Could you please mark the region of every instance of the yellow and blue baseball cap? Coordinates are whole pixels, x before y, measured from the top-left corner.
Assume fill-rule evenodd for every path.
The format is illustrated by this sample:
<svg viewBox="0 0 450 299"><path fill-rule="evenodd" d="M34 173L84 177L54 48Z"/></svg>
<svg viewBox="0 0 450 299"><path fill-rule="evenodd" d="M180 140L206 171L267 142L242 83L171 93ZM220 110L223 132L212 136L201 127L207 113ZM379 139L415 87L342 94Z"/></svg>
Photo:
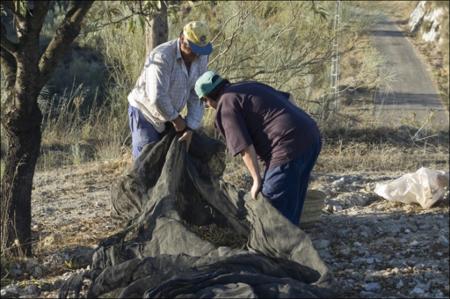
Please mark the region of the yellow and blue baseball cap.
<svg viewBox="0 0 450 299"><path fill-rule="evenodd" d="M213 50L211 42L210 44L210 39L209 28L205 22L197 21L192 21L185 25L183 29L183 34L188 42L191 49L195 54L200 55L209 55Z"/></svg>

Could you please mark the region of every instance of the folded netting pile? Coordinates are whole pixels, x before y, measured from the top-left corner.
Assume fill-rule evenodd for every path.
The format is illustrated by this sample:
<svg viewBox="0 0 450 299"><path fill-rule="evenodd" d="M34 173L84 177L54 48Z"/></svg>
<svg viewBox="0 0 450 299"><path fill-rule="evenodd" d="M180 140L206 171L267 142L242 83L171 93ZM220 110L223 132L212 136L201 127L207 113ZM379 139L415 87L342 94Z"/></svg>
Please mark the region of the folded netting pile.
<svg viewBox="0 0 450 299"><path fill-rule="evenodd" d="M332 276L305 233L286 219L263 197L253 200L247 193L220 179L224 168L224 144L205 135L195 133L188 153L184 143L178 142L175 132L168 132L160 142L146 146L130 171L113 187L111 200L112 216L123 224L123 229L118 233L102 241L95 251L89 269L75 274L63 284L60 290L60 297L81 297L158 298L196 297L203 298L224 297L278 298L331 297L337 294L331 291Z"/></svg>

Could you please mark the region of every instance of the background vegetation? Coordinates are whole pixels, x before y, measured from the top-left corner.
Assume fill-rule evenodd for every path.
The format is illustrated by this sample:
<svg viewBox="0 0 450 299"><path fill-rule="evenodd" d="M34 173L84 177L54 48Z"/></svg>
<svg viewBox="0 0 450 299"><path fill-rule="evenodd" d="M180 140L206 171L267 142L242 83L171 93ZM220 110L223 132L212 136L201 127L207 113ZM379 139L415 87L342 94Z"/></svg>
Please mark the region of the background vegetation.
<svg viewBox="0 0 450 299"><path fill-rule="evenodd" d="M232 81L253 79L267 83L293 94L299 106L312 114L319 123L326 141L324 150L318 168L326 171L359 170L366 167L370 170L406 167L400 158L394 163L384 164L379 161L388 152L396 153L400 157L413 143L412 139L405 138L403 143L386 144L385 132L372 130L378 126L371 114L371 103L372 91L392 77L381 69L382 60L363 34L376 20L376 15L370 13L365 4L342 2L341 25L338 34L341 56L341 89L339 110L334 109L329 87L332 29L335 5L334 1L313 3L299 1L219 2L186 2L169 13L169 39L176 38L186 22L198 19L206 20L210 24L215 49L210 60L210 68L221 73ZM130 159L130 141L127 114L127 97L140 73L145 57L145 31L134 22L122 22L103 26L97 15L107 4L110 11L119 10L125 15L128 8L120 2L96 2L85 21L86 26L75 44L59 66L57 72L41 94L41 108L44 114L42 150L37 169L45 169L95 160ZM54 31L58 19L62 17L61 8L56 5L47 18L42 41L43 46ZM439 135L432 148L423 149L422 144L414 144L413 150L418 149L424 155L428 155L430 150L444 155L446 138ZM354 131L371 130L376 146L357 138L352 138ZM204 121L205 130L212 133L213 112L207 110ZM421 125L405 122L407 135L413 135ZM362 156L360 164L350 163L355 156ZM373 153L373 160L367 158L367 152ZM2 152L6 145L2 137ZM423 129L420 134L430 134Z"/></svg>

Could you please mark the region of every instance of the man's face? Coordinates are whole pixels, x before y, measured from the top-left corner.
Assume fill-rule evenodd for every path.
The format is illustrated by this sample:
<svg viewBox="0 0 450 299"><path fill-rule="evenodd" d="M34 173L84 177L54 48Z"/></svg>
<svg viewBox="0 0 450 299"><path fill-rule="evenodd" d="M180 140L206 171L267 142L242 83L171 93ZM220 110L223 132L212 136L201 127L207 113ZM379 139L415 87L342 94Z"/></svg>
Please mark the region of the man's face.
<svg viewBox="0 0 450 299"><path fill-rule="evenodd" d="M209 107L215 109L217 108L217 102L206 96L201 99L206 103L207 107Z"/></svg>
<svg viewBox="0 0 450 299"><path fill-rule="evenodd" d="M184 60L185 59L187 62L191 62L195 60L198 56L194 53L190 47L188 42L184 37L182 34L180 37L180 40L181 44L180 49L183 55L182 55Z"/></svg>

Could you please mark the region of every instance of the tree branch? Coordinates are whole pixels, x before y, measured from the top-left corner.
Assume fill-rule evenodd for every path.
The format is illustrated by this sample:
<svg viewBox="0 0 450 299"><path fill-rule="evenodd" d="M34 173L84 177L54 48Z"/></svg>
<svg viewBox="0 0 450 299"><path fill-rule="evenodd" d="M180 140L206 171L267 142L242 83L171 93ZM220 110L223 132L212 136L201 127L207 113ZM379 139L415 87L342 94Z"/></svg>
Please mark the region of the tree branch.
<svg viewBox="0 0 450 299"><path fill-rule="evenodd" d="M15 5L13 1L9 0L2 0L1 3L1 4L5 9L9 10L14 17L15 18L20 22L22 23L25 22L25 18L18 12Z"/></svg>
<svg viewBox="0 0 450 299"><path fill-rule="evenodd" d="M1 26L1 35L0 44L1 48L5 50L11 54L14 55L17 53L18 49L18 44L9 40L7 36L7 31L2 21Z"/></svg>
<svg viewBox="0 0 450 299"><path fill-rule="evenodd" d="M74 40L79 34L81 27L81 23L93 3L93 0L87 0L83 1L75 2L68 12L56 31L55 34L40 59L39 63L40 81L39 83L40 87L44 86L50 77L60 59L71 45Z"/></svg>
<svg viewBox="0 0 450 299"><path fill-rule="evenodd" d="M7 85L14 86L15 76L17 66L16 61L13 55L7 51L2 48L0 51L1 65L6 78L5 77Z"/></svg>
<svg viewBox="0 0 450 299"><path fill-rule="evenodd" d="M46 16L49 8L49 1L36 1L35 0L33 9L29 10L26 17L27 19L27 24L29 24L30 28L35 34L39 34L43 25Z"/></svg>
<svg viewBox="0 0 450 299"><path fill-rule="evenodd" d="M6 27L2 19L1 26L1 36L0 45L3 49L7 51L13 55L16 55L17 51L18 51L19 45L18 43L14 42L8 38L8 33L6 29ZM2 1L2 5L4 4Z"/></svg>
<svg viewBox="0 0 450 299"><path fill-rule="evenodd" d="M0 48L0 60L3 74L5 75L6 88L6 97L5 101L1 105L1 110L2 114L6 111L5 106L9 104L13 100L12 93L11 93L14 87L15 83L16 74L17 66L15 58L11 53L7 51L3 48Z"/></svg>

